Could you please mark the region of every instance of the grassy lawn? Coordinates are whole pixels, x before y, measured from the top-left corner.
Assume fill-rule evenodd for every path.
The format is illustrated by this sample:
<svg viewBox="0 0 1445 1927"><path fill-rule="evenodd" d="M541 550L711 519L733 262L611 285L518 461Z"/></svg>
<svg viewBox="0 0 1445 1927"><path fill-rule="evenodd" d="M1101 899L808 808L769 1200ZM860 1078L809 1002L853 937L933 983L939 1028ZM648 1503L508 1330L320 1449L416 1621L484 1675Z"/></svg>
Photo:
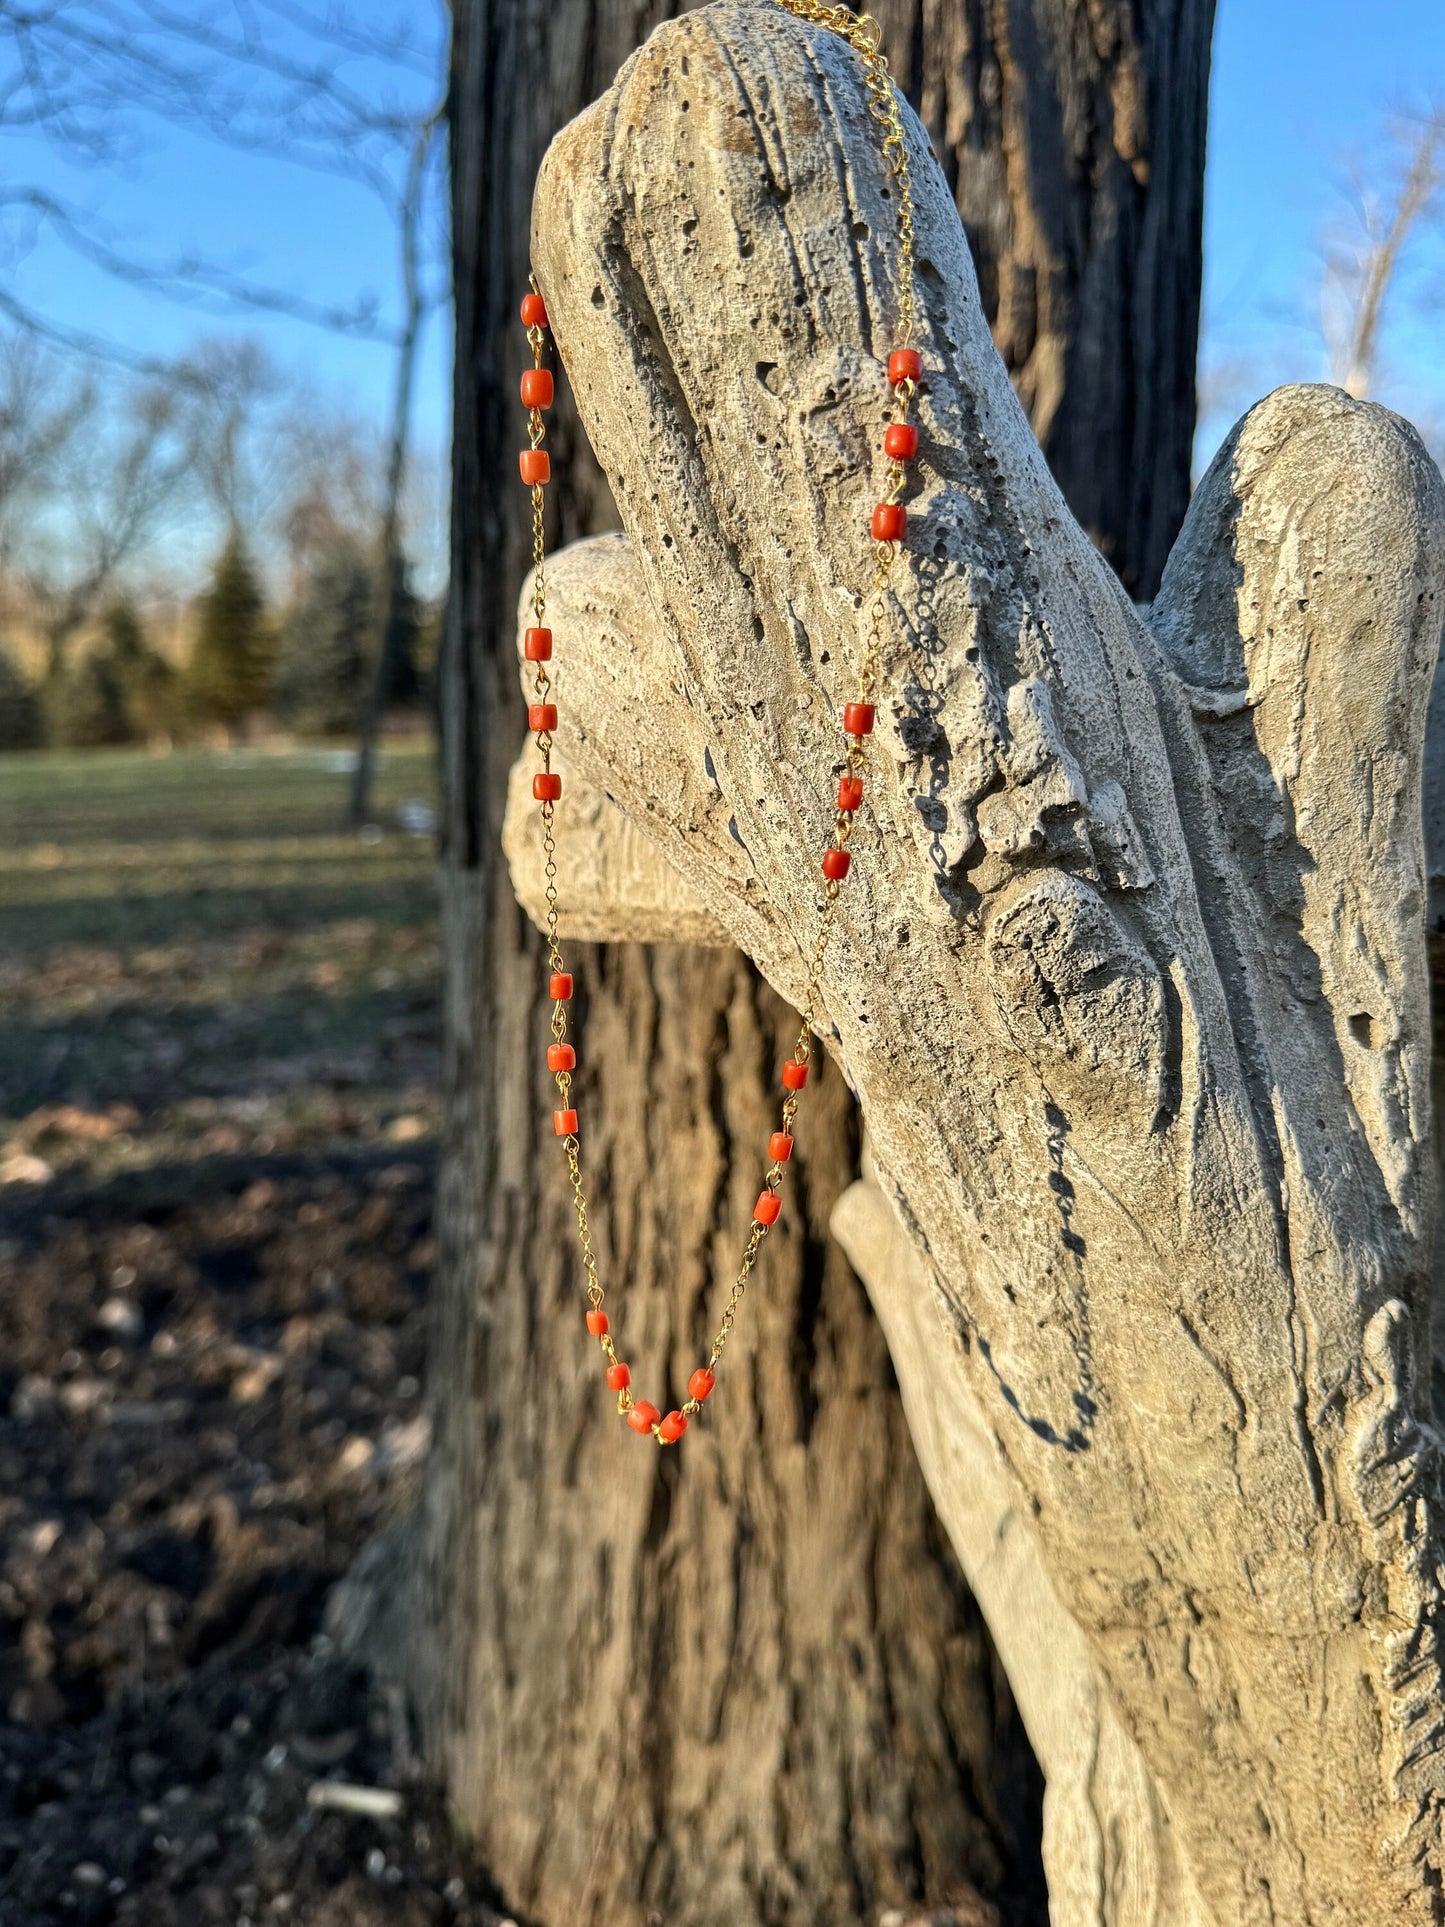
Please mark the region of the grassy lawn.
<svg viewBox="0 0 1445 1927"><path fill-rule="evenodd" d="M254 927L259 922L303 928L345 911L415 921L419 901L429 893L429 840L397 831L369 844L341 831L347 788L345 753L315 749L154 755L130 751L0 756L0 947L8 954L64 942L95 944L130 943ZM430 749L418 744L388 751L378 775L377 802L380 821L393 824L406 804L433 805L434 781Z"/></svg>
<svg viewBox="0 0 1445 1927"><path fill-rule="evenodd" d="M436 969L432 836L423 828L435 798L430 746L389 748L378 776L378 832L363 838L340 830L348 780L345 756L322 748L157 755L129 752L0 757L0 1178L84 1165L96 1171L200 1153L268 1154L342 1140L431 1137Z"/></svg>

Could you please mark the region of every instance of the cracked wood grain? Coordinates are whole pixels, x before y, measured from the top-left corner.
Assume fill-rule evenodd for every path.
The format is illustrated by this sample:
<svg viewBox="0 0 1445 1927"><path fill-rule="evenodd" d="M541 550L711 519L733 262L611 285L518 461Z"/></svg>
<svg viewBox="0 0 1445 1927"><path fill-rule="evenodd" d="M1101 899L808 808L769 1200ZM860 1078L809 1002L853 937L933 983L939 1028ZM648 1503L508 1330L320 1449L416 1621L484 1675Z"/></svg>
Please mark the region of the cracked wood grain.
<svg viewBox="0 0 1445 1927"><path fill-rule="evenodd" d="M1147 628L1065 510L989 339L954 204L913 123L926 375L906 577L899 574L869 803L825 978L826 1041L862 1102L883 1189L918 1262L885 1329L939 1332L895 1357L910 1414L929 1411L943 1441L922 1454L948 1522L952 1481L985 1448L1094 1677L1159 1823L1138 1825L1177 1898L1129 1915L1104 1881L1060 1920L1353 1921L1434 1919L1441 1853L1437 1447L1426 1418L1430 1277L1435 1211L1419 787L1425 711L1441 623L1445 506L1440 479L1405 423L1325 390L1285 389L1247 416L1199 490ZM564 772L606 794L785 996L799 996L850 674L861 648L864 496L883 414L893 221L854 64L836 41L747 0L663 28L551 150L538 183L533 253L565 364L627 531L559 568Z"/></svg>

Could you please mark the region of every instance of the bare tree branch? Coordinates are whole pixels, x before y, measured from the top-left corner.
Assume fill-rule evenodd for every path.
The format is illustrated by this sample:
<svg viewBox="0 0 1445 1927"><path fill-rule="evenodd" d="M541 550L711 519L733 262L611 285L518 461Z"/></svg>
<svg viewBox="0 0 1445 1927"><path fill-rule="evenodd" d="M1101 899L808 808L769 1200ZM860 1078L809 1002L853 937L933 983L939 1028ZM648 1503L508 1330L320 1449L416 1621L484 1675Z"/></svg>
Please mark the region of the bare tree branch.
<svg viewBox="0 0 1445 1927"><path fill-rule="evenodd" d="M287 386L278 367L257 340L221 338L202 342L174 365L171 382L177 405L177 424L193 474L230 533L243 535L250 544L284 490L285 438L261 431L267 413L285 405Z"/></svg>
<svg viewBox="0 0 1445 1927"><path fill-rule="evenodd" d="M140 155L160 127L348 180L370 192L393 226L399 253L395 320L371 297L328 302L270 283L198 249L161 258L129 246L96 212L14 169L0 191L0 232L18 251L42 231L110 279L210 313L276 314L391 348L395 357L388 453L375 522L379 545L378 704L384 701L386 640L405 571L401 527L416 355L426 313L442 296L445 254L431 223L445 84L435 56L422 49L414 8L380 23L336 0L0 0L0 129L50 141L73 163L106 168ZM64 568L37 562L32 589L43 605L54 668L99 594L146 542L167 503L180 500L183 474L231 527L255 532L283 496L277 372L257 344L209 342L170 365L45 310L12 282L0 287L0 316L33 338L143 378L129 440L107 449L109 487L67 504L75 526Z"/></svg>
<svg viewBox="0 0 1445 1927"><path fill-rule="evenodd" d="M44 631L52 679L62 672L69 644L113 585L123 568L137 557L157 531L162 516L184 490L192 474L192 454L181 434L177 392L172 384L158 379L135 388L119 421L109 414L94 387L83 383L76 392L65 433L56 451L56 491L66 501L67 525L62 535L47 544L40 529L31 529L25 578Z"/></svg>
<svg viewBox="0 0 1445 1927"><path fill-rule="evenodd" d="M391 431L379 547L380 574L371 682L358 719L358 754L349 805L349 823L360 828L369 818L375 747L388 697L396 679L395 645L398 605L404 589L405 561L401 546L401 500L405 481L416 354L425 311L419 256L426 173L442 113L441 105L418 129L409 164L399 234L405 318L398 345Z"/></svg>
<svg viewBox="0 0 1445 1927"><path fill-rule="evenodd" d="M26 507L44 497L53 482L59 458L94 403L88 383L78 382L57 394L57 382L38 341L23 334L0 344L0 567L9 566L16 524Z"/></svg>
<svg viewBox="0 0 1445 1927"><path fill-rule="evenodd" d="M363 57L380 59L393 66L405 66L422 78L431 79L434 75L434 62L416 46L407 24L401 24L391 32L375 28L357 29L348 21L343 11L331 7L324 21L297 0L258 0L262 10L303 31L325 39L332 46L350 51Z"/></svg>
<svg viewBox="0 0 1445 1927"><path fill-rule="evenodd" d="M113 365L142 376L159 377L165 374L167 366L162 360L130 350L123 345L99 335L61 323L31 307L0 285L0 313L26 334L69 352L97 362Z"/></svg>
<svg viewBox="0 0 1445 1927"><path fill-rule="evenodd" d="M374 296L345 307L313 303L288 291L254 282L224 266L196 255L176 257L165 263L146 262L130 256L92 227L78 210L47 190L25 186L0 188L0 209L22 209L36 216L69 247L116 280L150 289L181 305L207 305L210 311L259 312L285 315L330 332L395 344L398 332L381 324Z"/></svg>
<svg viewBox="0 0 1445 1927"><path fill-rule="evenodd" d="M320 13L300 0L264 0L257 10L243 10L230 0L179 9L160 0L72 0L65 6L0 1L0 128L40 135L83 164L111 164L140 150L147 124L164 123L235 151L260 154L368 188L393 222L401 222L417 130L439 114L440 79L432 66L430 88L418 98L415 85L377 89L356 84L353 71L363 62L386 73L416 73L419 56L407 23L376 29L340 5ZM168 262L145 261L116 243L96 219L48 190L22 181L6 190L3 204L24 209L105 273L175 298L243 311L280 313L359 338L392 339L373 301L317 303L194 253ZM41 330L64 343L66 329Z"/></svg>
<svg viewBox="0 0 1445 1927"><path fill-rule="evenodd" d="M1402 162L1382 191L1371 182L1361 162L1353 167L1352 192L1356 214L1350 229L1328 236L1325 249L1323 316L1332 379L1357 399L1370 395L1377 383L1384 316L1409 243L1422 227L1438 215L1445 192L1445 109L1437 109L1418 122L1399 120L1392 134Z"/></svg>

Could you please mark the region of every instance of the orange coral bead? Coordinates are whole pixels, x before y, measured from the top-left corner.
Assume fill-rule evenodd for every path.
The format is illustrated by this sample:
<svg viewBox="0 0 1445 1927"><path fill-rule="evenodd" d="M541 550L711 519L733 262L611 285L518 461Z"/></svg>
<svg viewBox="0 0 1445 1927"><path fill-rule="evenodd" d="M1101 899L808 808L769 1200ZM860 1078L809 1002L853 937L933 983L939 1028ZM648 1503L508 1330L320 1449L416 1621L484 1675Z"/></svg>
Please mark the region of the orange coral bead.
<svg viewBox="0 0 1445 1927"><path fill-rule="evenodd" d="M653 1426L657 1424L660 1416L658 1408L646 1401L636 1401L626 1414L626 1421L629 1427L641 1435L647 1435L651 1433Z"/></svg>
<svg viewBox="0 0 1445 1927"><path fill-rule="evenodd" d="M703 1367L694 1371L689 1379L688 1388L689 1396L699 1403L705 1402L715 1386L715 1375L709 1368Z"/></svg>
<svg viewBox="0 0 1445 1927"><path fill-rule="evenodd" d="M547 1049L547 1064L549 1071L555 1074L572 1071L576 1064L576 1051L570 1044L555 1043Z"/></svg>
<svg viewBox="0 0 1445 1927"><path fill-rule="evenodd" d="M791 1158L794 1141L790 1134L780 1131L772 1134L769 1139L768 1154L771 1161L778 1162L786 1162Z"/></svg>
<svg viewBox="0 0 1445 1927"><path fill-rule="evenodd" d="M560 1138L578 1134L578 1115L576 1109L568 1109L554 1110L554 1134Z"/></svg>
<svg viewBox="0 0 1445 1927"><path fill-rule="evenodd" d="M524 634L524 659L530 662L544 662L550 660L552 655L552 632L549 627L528 627Z"/></svg>
<svg viewBox="0 0 1445 1927"><path fill-rule="evenodd" d="M554 772L539 772L534 776L532 787L534 799L545 802L559 800L561 793L561 776Z"/></svg>
<svg viewBox="0 0 1445 1927"><path fill-rule="evenodd" d="M917 427L908 423L893 423L886 430L884 445L886 454L896 460L908 460L916 455L919 437Z"/></svg>
<svg viewBox="0 0 1445 1927"><path fill-rule="evenodd" d="M589 1334L600 1338L610 1331L610 1319L605 1311L591 1307L586 1314L586 1323Z"/></svg>
<svg viewBox="0 0 1445 1927"><path fill-rule="evenodd" d="M687 1429L688 1421L685 1415L679 1410L674 1410L663 1419L658 1429L660 1439L666 1443L675 1443Z"/></svg>
<svg viewBox="0 0 1445 1927"><path fill-rule="evenodd" d="M775 1192L765 1189L758 1198L753 1215L755 1222L765 1226L773 1224L781 1213L781 1199Z"/></svg>
<svg viewBox="0 0 1445 1927"><path fill-rule="evenodd" d="M547 310L542 296L534 292L530 292L523 297L520 311L522 323L528 328L548 326Z"/></svg>
<svg viewBox="0 0 1445 1927"><path fill-rule="evenodd" d="M903 538L906 526L906 511L902 504L884 502L875 506L871 520L871 534L876 541L897 541Z"/></svg>
<svg viewBox="0 0 1445 1927"><path fill-rule="evenodd" d="M528 728L534 733L551 732L556 730L558 719L558 711L555 705L547 703L533 703L528 706Z"/></svg>
<svg viewBox="0 0 1445 1927"><path fill-rule="evenodd" d="M852 702L845 705L843 724L844 731L849 734L861 736L873 732L875 717L875 705Z"/></svg>
<svg viewBox="0 0 1445 1927"><path fill-rule="evenodd" d="M846 812L855 812L862 803L864 787L863 778L846 775L840 779L837 797L838 808Z"/></svg>
<svg viewBox="0 0 1445 1927"><path fill-rule="evenodd" d="M620 1392L628 1387L631 1381L630 1369L626 1363L620 1361L609 1366L606 1371L606 1379L609 1389L615 1392Z"/></svg>
<svg viewBox="0 0 1445 1927"><path fill-rule="evenodd" d="M544 410L551 407L554 399L554 379L550 371L544 368L535 367L524 371L521 377L520 394L523 405L530 410Z"/></svg>
<svg viewBox="0 0 1445 1927"><path fill-rule="evenodd" d="M915 349L899 349L890 353L887 366L888 382L895 385L907 380L918 381L922 372L921 356Z"/></svg>
<svg viewBox="0 0 1445 1927"><path fill-rule="evenodd" d="M792 1091L799 1091L805 1086L808 1076L808 1067L806 1063L801 1063L793 1058L783 1064L781 1076L784 1087Z"/></svg>
<svg viewBox="0 0 1445 1927"><path fill-rule="evenodd" d="M573 978L570 972L551 972L549 980L549 995L554 1002L565 1002L570 1000L573 994Z"/></svg>
<svg viewBox="0 0 1445 1927"><path fill-rule="evenodd" d="M830 880L841 881L848 873L851 863L851 853L843 849L831 847L824 851L822 862L822 870L825 877Z"/></svg>
<svg viewBox="0 0 1445 1927"><path fill-rule="evenodd" d="M519 452L519 469L522 481L529 486L546 484L550 479L550 455L546 450L529 448Z"/></svg>

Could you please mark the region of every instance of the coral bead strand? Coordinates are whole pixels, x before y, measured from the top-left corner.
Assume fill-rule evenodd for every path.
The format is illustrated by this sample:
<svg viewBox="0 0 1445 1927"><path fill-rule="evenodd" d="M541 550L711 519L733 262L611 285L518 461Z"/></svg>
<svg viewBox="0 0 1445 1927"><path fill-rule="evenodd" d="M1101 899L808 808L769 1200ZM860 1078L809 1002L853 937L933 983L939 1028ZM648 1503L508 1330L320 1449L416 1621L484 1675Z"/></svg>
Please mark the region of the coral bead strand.
<svg viewBox="0 0 1445 1927"><path fill-rule="evenodd" d="M541 805L547 910L548 993L553 1006L546 1060L558 1092L552 1126L566 1153L586 1271L589 1329L601 1340L618 1375L616 1389L625 1390L629 1376L613 1352L607 1315L602 1309L604 1295L593 1256L578 1151L579 1120L571 1089L578 1054L568 1039L568 1013L574 985L559 946L554 824L555 808L563 793L560 775L551 768L551 753L559 712L551 697L552 630L545 623L545 485L550 481L550 460L543 446L546 430L544 416L555 400L553 373L542 364L548 319L544 300L534 284L521 303L521 317L533 355L533 366L522 373L519 396L528 414L528 447L519 455L519 470L531 493L533 550L532 624L525 630L523 654L534 673L533 698L528 705L528 726L534 735L542 766L533 778L533 797Z"/></svg>
<svg viewBox="0 0 1445 1927"><path fill-rule="evenodd" d="M893 414L884 434L887 484L868 521L874 552L868 639L854 697L844 708L842 726L847 746L838 780L832 837L821 855L822 907L808 964L800 1031L779 1075L783 1091L778 1124L767 1141L768 1164L737 1274L705 1363L690 1374L684 1403L668 1412L633 1393L630 1367L617 1353L592 1247L580 1165L578 1114L571 1095L578 1054L568 1039L568 1014L574 987L559 945L554 820L563 782L550 763L559 710L550 698L553 637L545 619L545 489L552 479L544 416L555 400L555 379L543 362L548 310L534 279L520 309L534 361L521 377L520 394L529 422L528 446L519 452L519 472L533 499L533 622L524 630L523 655L535 676L527 720L542 762L531 786L542 817L547 911L545 930L552 1015L547 1065L558 1090L552 1125L565 1150L586 1276L586 1329L602 1350L606 1383L628 1428L665 1446L677 1444L715 1389L717 1368L764 1241L782 1216L782 1185L793 1154L795 1117L810 1071L813 1034L821 1022L821 971L840 892L853 864L849 842L864 797L866 746L874 728L889 574L907 534L906 466L918 453L919 431L909 416L922 374L922 357L914 346L913 199L898 94L879 46L876 22L807 0L781 0L788 10L840 34L861 58L873 118L884 128L883 156L896 183L899 228L898 341L885 363Z"/></svg>
<svg viewBox="0 0 1445 1927"><path fill-rule="evenodd" d="M552 1125L566 1152L587 1278L586 1328L602 1349L607 1387L617 1396L617 1410L631 1430L665 1445L677 1444L715 1387L715 1365L733 1324L738 1302L766 1234L781 1215L781 1184L793 1148L792 1127L799 1090L808 1072L793 1059L783 1069L782 1128L769 1137L769 1169L755 1208L742 1266L707 1364L690 1374L687 1401L666 1413L633 1393L630 1366L618 1356L591 1247L578 1144L578 1113L570 1098L577 1051L567 1040L568 1013L575 987L559 946L556 879L554 809L562 794L561 778L550 766L559 708L550 699L553 634L545 622L544 488L550 477L543 413L554 401L555 383L542 361L547 323L545 301L534 287L521 306L535 365L523 373L520 397L529 414L529 445L518 460L521 476L531 489L533 506L533 623L525 628L523 654L534 673L534 689L527 716L542 762L531 787L542 813L547 907L546 931L553 1040L545 1055L558 1090Z"/></svg>

